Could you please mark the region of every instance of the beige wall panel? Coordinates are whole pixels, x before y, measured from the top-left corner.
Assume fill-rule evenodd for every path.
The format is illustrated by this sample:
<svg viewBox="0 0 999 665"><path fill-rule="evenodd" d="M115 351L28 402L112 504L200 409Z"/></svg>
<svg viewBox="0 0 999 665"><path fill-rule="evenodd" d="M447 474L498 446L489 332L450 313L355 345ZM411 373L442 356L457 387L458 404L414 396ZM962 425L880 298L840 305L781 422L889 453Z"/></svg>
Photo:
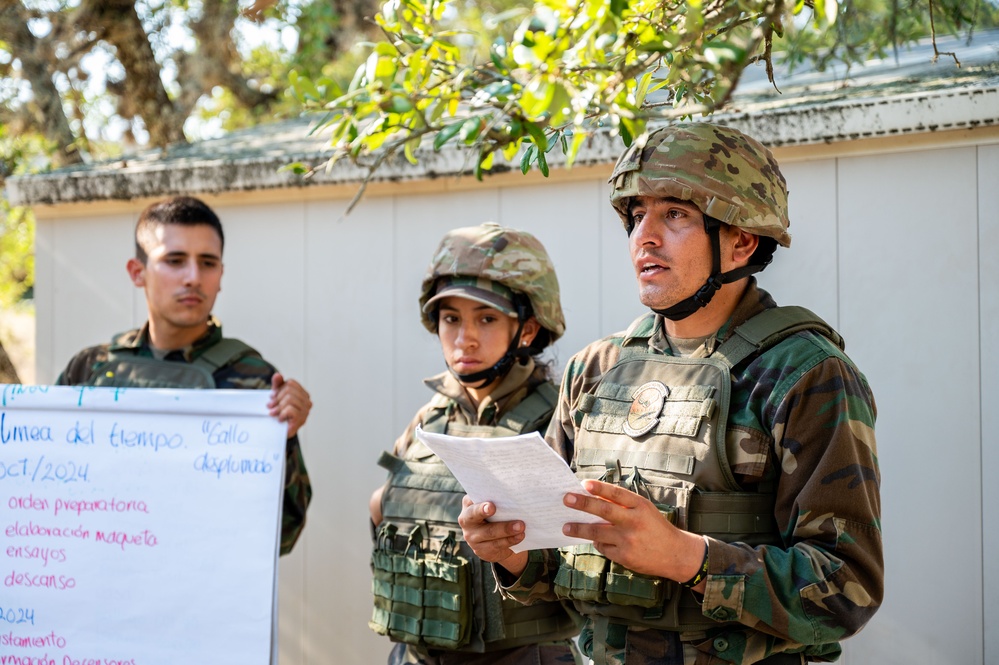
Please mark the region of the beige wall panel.
<svg viewBox="0 0 999 665"><path fill-rule="evenodd" d="M571 355L598 335L600 310L599 293L600 266L595 259L599 253L599 218L595 213L606 199L602 199L599 183L593 180L555 185L512 187L501 190L501 223L528 231L536 236L546 248L554 265L560 282L561 302L566 321L566 334L542 358L554 361L555 381L559 379L563 368Z"/></svg>
<svg viewBox="0 0 999 665"><path fill-rule="evenodd" d="M304 251L304 205L292 202L246 206L217 206L215 210L222 222L225 235L223 288L217 300L214 312L221 321L226 335L239 338L252 346L287 376L300 377L306 364L302 351L304 339L304 298L305 274Z"/></svg>
<svg viewBox="0 0 999 665"><path fill-rule="evenodd" d="M396 265L393 253L394 201L389 198L363 200L351 216L339 222L345 202L311 202L306 205L305 355L307 362L304 376L315 406L305 432L309 444L306 459L315 491L301 548L307 570L302 618L281 614L282 665L380 663L386 659L390 644L367 628L371 607L370 593L368 496L386 477L376 463L380 451L389 447L403 425L392 416L399 392L418 388L419 377L410 377L406 386L394 380L397 309L393 306ZM305 644L300 658L288 639L293 629L301 629ZM302 620L296 627L291 619Z"/></svg>
<svg viewBox="0 0 999 665"><path fill-rule="evenodd" d="M278 625L279 665L304 665L307 661L305 648L308 638L306 617L309 609L307 605L307 593L310 571L306 564L306 553L311 537L307 529L301 536L294 549L290 554L280 557L278 569ZM305 452L307 464L311 456Z"/></svg>
<svg viewBox="0 0 999 665"><path fill-rule="evenodd" d="M305 275L305 229L304 206L298 202L249 206L214 206L222 222L225 235L223 287L213 312L221 320L225 335L241 339L255 348L287 377L297 379L310 389L304 374L306 364L304 355ZM292 554L279 560L279 624L282 662L302 662L301 656L293 658L288 654L301 654L303 641L305 577L304 536ZM309 426L301 429L300 440L307 463L310 458Z"/></svg>
<svg viewBox="0 0 999 665"><path fill-rule="evenodd" d="M848 341L848 349L872 385L878 404L878 453L883 476L883 527L886 555L886 596L884 606L863 633L846 644L850 663L904 663L908 665L982 662L982 621L981 484L978 471L981 453L979 400L973 397L978 389L979 353L976 149L968 148L839 160L840 329Z"/></svg>
<svg viewBox="0 0 999 665"><path fill-rule="evenodd" d="M55 339L56 299L54 279L55 269L55 245L60 225L58 221L47 219L37 219L36 223L35 238L35 279L34 298L36 314L35 343L35 364L36 382L40 384L52 383L69 358L56 358L54 346Z"/></svg>
<svg viewBox="0 0 999 665"><path fill-rule="evenodd" d="M809 308L834 327L838 326L838 260L836 162L833 158L818 161L789 163L781 169L788 181L790 230L793 238L791 248L778 247L773 263L758 275L759 283L782 305L799 305Z"/></svg>
<svg viewBox="0 0 999 665"><path fill-rule="evenodd" d="M600 329L594 340L626 329L632 321L650 311L638 300L638 285L630 257L629 240L621 219L609 202L611 188L604 178L601 182L600 205L599 209L600 235L598 251L600 276L601 311Z"/></svg>
<svg viewBox="0 0 999 665"><path fill-rule="evenodd" d="M980 278L980 306L981 390L980 401L982 417L982 464L983 518L982 522L984 577L983 593L984 603L984 663L999 663L999 559L996 555L999 551L999 487L994 480L999 474L999 399L999 288L999 211L999 146L985 146L978 149L978 171L979 193L978 227L979 232L978 255Z"/></svg>
<svg viewBox="0 0 999 665"><path fill-rule="evenodd" d="M53 233L44 234L50 245L50 284L39 284L38 291L49 290L53 305L51 323L51 358L41 359L44 350L39 349L40 367L37 377L38 383L53 383L72 356L84 347L109 341L112 336L142 322L146 316L144 311L136 312L134 306L136 296L142 292L130 282L125 266L128 259L134 255L134 216L110 215L96 219L58 223Z"/></svg>

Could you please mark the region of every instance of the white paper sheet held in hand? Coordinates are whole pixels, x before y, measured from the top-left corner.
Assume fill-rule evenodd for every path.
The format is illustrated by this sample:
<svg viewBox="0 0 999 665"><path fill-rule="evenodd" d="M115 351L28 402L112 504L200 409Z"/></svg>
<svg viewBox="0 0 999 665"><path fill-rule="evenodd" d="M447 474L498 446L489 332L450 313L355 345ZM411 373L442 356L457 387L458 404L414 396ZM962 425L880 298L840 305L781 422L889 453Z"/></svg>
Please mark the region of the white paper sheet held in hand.
<svg viewBox="0 0 999 665"><path fill-rule="evenodd" d="M565 523L574 522L601 523L601 518L564 506L563 496L569 492L588 494L565 462L536 432L512 437L484 438L466 438L425 432L417 428L416 437L441 458L472 500L477 503L488 501L496 505L496 512L491 521L519 520L525 522L525 539L511 550L518 552L533 549L544 549L584 543L589 541L564 535L561 529Z"/></svg>

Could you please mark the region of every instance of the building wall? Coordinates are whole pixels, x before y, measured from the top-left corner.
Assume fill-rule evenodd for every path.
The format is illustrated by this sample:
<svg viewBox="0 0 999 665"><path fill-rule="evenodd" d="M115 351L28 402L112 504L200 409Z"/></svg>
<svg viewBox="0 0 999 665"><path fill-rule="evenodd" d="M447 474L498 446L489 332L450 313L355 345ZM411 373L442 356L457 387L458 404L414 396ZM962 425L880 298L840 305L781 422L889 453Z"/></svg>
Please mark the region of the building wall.
<svg viewBox="0 0 999 665"><path fill-rule="evenodd" d="M996 486L982 481L999 471L998 415L982 405L999 403L998 352L990 342L999 330L999 206L999 140L992 134L980 146L964 132L960 141L854 143L779 152L790 187L793 247L782 251L760 281L781 303L806 305L835 325L847 338L847 351L865 373L877 396L887 578L885 605L865 631L845 644L844 663L982 663L999 661L999 546ZM624 327L640 313L623 231L607 200L606 167L551 181L518 176L459 186L441 181L382 188L366 197L348 218L341 218L348 199L300 190L210 198L226 225L225 277L217 311L229 335L243 338L310 390L315 407L301 437L315 492L308 526L295 552L280 561L280 663L355 665L383 662L391 645L370 632L368 495L385 477L375 462L429 395L419 380L444 368L436 340L419 324L417 300L422 272L441 235L450 228L492 220L529 229L548 247L561 279L568 330L553 356L558 369L585 343ZM142 322L145 302L124 273L134 221L144 202L39 210L37 250L38 381L52 381L75 350Z"/></svg>

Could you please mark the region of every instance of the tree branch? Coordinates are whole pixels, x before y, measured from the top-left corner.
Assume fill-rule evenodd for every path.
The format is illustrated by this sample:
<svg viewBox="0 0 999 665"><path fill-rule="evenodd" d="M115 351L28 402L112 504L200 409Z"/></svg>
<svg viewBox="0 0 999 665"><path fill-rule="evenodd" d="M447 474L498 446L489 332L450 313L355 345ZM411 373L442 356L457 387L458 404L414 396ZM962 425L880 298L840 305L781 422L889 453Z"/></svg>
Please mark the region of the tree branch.
<svg viewBox="0 0 999 665"><path fill-rule="evenodd" d="M241 72L241 60L232 38L232 32L240 12L237 0L218 0L203 3L203 12L200 19L191 23L191 28L199 42L197 58L184 58L184 64L188 71L200 81L202 89L206 91L217 85L227 88L247 108L265 107L277 100L278 92L265 92L250 86L248 79Z"/></svg>
<svg viewBox="0 0 999 665"><path fill-rule="evenodd" d="M934 52L933 62L937 61L940 55L950 55L954 60L958 68L962 66L955 52L943 52L938 50L936 39L936 29L934 15L934 0L928 0L930 24L931 28L931 39Z"/></svg>
<svg viewBox="0 0 999 665"><path fill-rule="evenodd" d="M162 147L172 143L186 141L182 126L187 118L178 112L167 93L160 76L160 65L156 60L147 35L135 8L135 3L125 0L83 0L74 18L77 25L97 32L99 37L115 47L117 59L127 73L121 84L123 105L122 116L129 117L130 111L142 118L150 137L150 143Z"/></svg>
<svg viewBox="0 0 999 665"><path fill-rule="evenodd" d="M7 353L0 342L0 384L18 384L20 381L16 369L10 360Z"/></svg>
<svg viewBox="0 0 999 665"><path fill-rule="evenodd" d="M21 2L5 2L0 5L0 37L11 45L14 54L21 62L25 77L31 86L34 102L27 105L33 125L44 135L56 144L56 151L51 158L55 167L82 162L82 157L74 146L75 138L63 108L60 95L49 73L51 63L55 61L53 50L48 43L35 37L28 27L26 11Z"/></svg>

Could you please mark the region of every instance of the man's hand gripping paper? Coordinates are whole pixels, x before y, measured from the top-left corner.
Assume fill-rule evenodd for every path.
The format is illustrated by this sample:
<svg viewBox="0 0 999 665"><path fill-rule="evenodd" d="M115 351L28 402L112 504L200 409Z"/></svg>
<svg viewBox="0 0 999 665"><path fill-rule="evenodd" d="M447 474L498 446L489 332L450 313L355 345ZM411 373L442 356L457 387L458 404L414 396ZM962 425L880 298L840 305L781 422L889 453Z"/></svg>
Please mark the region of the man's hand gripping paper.
<svg viewBox="0 0 999 665"><path fill-rule="evenodd" d="M509 548L515 553L533 549L554 548L590 542L563 534L565 523L602 523L601 518L567 507L563 497L568 493L589 495L561 457L551 449L538 433L496 438L464 438L425 432L418 428L415 436L443 461L462 486L471 501L477 504L487 502L496 506L490 522L522 521L525 526L523 540Z"/></svg>

